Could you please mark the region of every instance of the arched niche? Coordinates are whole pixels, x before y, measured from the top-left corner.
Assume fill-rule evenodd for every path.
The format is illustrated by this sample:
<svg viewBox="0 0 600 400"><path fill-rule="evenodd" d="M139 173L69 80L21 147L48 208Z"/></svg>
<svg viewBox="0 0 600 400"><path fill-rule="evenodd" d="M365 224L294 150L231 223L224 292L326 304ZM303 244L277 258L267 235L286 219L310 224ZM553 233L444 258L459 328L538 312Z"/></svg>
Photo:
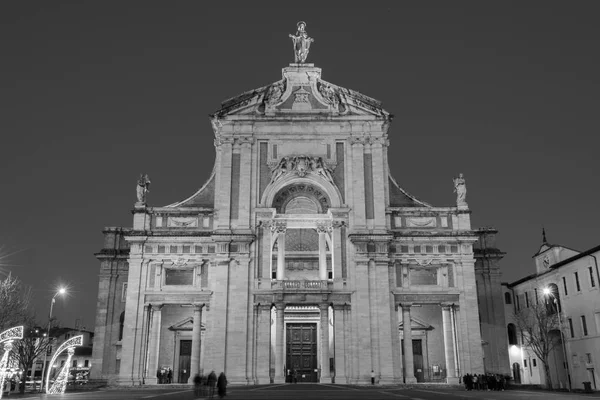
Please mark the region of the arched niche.
<svg viewBox="0 0 600 400"><path fill-rule="evenodd" d="M278 214L286 213L289 203L296 198L295 202L290 204L290 210L292 214L301 214L302 207L306 207L307 214L315 213L316 214L326 213L329 208L338 208L342 206L341 196L339 190L330 182L317 175L312 174L304 177L290 176L282 178L271 184L266 188L261 200L261 204L276 209Z"/></svg>

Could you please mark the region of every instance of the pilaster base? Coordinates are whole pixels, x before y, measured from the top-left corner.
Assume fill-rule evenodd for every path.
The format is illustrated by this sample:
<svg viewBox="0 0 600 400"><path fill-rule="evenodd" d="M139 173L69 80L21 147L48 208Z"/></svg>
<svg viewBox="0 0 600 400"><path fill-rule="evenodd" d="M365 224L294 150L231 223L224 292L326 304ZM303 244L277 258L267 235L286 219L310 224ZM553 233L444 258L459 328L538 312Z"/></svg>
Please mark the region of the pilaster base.
<svg viewBox="0 0 600 400"><path fill-rule="evenodd" d="M270 377L266 376L267 377L257 377L255 380L255 384L257 385L270 384Z"/></svg>
<svg viewBox="0 0 600 400"><path fill-rule="evenodd" d="M330 384L332 383L332 379L331 376L321 376L319 382L320 383L326 383Z"/></svg>
<svg viewBox="0 0 600 400"><path fill-rule="evenodd" d="M276 376L275 376L273 380L273 383L276 384L281 384L285 383L285 377L281 376L282 377Z"/></svg>
<svg viewBox="0 0 600 400"><path fill-rule="evenodd" d="M404 379L404 383L407 384L412 384L417 383L417 381L416 377L405 377Z"/></svg>
<svg viewBox="0 0 600 400"><path fill-rule="evenodd" d="M114 382L119 386L141 386L142 384L141 380L139 379L123 378L119 378ZM156 382L156 377L155 380Z"/></svg>
<svg viewBox="0 0 600 400"><path fill-rule="evenodd" d="M381 376L379 380L375 383L382 385L390 385L401 384L402 382L402 380L397 378L395 378L392 376Z"/></svg>
<svg viewBox="0 0 600 400"><path fill-rule="evenodd" d="M448 377L447 376L446 381L447 384L458 385L460 384L460 379L457 377Z"/></svg>
<svg viewBox="0 0 600 400"><path fill-rule="evenodd" d="M157 385L158 383L158 381L156 377L151 377L153 378L148 377L150 378L146 378L145 383L147 385ZM192 377L191 379L193 379Z"/></svg>

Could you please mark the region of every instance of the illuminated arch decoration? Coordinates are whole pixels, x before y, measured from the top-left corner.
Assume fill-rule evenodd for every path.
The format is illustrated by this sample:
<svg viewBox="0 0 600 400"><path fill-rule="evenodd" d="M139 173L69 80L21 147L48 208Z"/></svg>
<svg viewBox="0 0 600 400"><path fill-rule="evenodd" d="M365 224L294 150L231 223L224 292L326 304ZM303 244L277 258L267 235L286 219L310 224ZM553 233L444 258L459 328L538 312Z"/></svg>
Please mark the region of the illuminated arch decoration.
<svg viewBox="0 0 600 400"><path fill-rule="evenodd" d="M9 356L11 351L13 347L13 341L18 340L23 338L23 326L19 326L8 329L0 334L0 343L4 343L4 352L2 357L0 360L0 399L3 395L3 391L6 375L6 371L9 367Z"/></svg>
<svg viewBox="0 0 600 400"><path fill-rule="evenodd" d="M74 348L77 346L82 346L83 342L83 334L69 339L62 344L56 351L48 365L48 370L46 378L46 394L64 394L68 381L71 359L74 353ZM67 349L68 352L68 358L50 389L49 386L50 374L52 370L52 366L60 354Z"/></svg>

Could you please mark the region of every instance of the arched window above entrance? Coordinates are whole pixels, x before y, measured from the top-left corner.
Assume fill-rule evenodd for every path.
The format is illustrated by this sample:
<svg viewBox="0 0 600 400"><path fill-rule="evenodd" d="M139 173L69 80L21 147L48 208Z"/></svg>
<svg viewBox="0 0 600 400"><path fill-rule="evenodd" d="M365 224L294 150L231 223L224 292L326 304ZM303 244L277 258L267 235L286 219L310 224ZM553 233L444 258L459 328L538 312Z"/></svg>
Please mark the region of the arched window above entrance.
<svg viewBox="0 0 600 400"><path fill-rule="evenodd" d="M291 199L286 205L285 210L284 209L285 214L316 214L320 213L320 207L315 199L303 196L299 196Z"/></svg>
<svg viewBox="0 0 600 400"><path fill-rule="evenodd" d="M287 186L281 189L275 196L273 200L272 207L276 209L278 214L321 214L326 213L330 206L330 200L327 194L320 188L311 184L300 183Z"/></svg>

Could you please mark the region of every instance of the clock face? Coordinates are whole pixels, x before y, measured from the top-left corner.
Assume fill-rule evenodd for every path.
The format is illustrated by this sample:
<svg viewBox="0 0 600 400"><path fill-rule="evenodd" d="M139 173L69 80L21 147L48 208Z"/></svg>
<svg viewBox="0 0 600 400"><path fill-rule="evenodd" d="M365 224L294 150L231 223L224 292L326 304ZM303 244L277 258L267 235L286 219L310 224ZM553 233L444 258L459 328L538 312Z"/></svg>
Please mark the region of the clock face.
<svg viewBox="0 0 600 400"><path fill-rule="evenodd" d="M545 267L548 267L550 263L549 257L547 256L543 259L543 263Z"/></svg>

